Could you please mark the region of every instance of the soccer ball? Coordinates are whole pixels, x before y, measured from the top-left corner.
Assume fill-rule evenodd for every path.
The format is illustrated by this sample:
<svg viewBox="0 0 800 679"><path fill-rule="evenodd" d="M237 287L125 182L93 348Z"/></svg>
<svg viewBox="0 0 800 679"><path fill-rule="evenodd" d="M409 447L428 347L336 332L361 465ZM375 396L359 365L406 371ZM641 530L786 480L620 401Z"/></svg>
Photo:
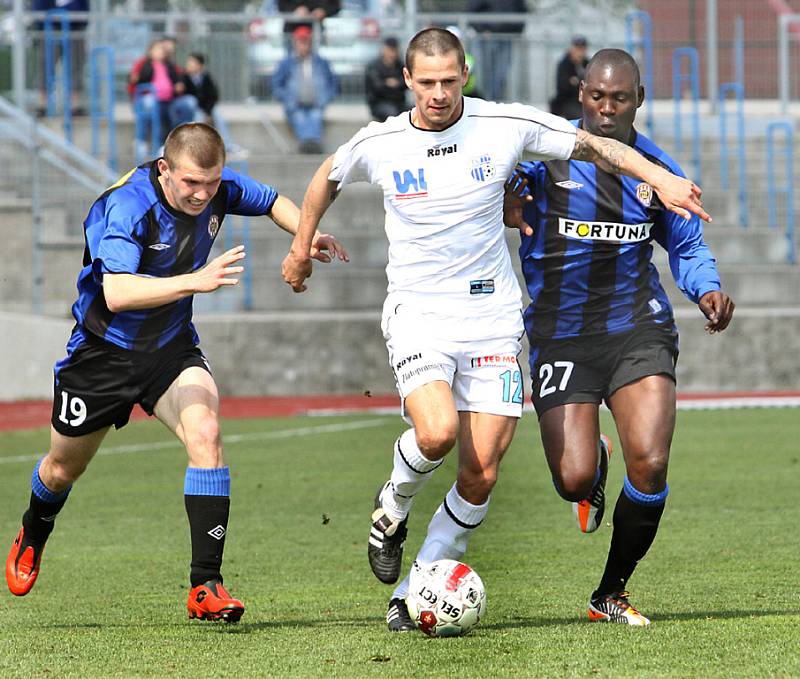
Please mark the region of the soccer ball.
<svg viewBox="0 0 800 679"><path fill-rule="evenodd" d="M443 559L421 567L415 563L410 576L410 587L406 602L410 615L420 630L429 636L436 637L458 636L465 634L477 625L486 608L486 595L484 586L478 574L465 564L451 559Z"/></svg>

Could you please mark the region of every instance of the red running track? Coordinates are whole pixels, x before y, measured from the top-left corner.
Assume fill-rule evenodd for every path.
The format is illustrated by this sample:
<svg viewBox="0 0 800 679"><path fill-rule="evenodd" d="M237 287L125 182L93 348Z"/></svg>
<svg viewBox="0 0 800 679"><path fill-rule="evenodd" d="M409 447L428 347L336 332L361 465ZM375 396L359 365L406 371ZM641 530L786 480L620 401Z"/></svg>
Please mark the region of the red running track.
<svg viewBox="0 0 800 679"><path fill-rule="evenodd" d="M302 396L292 397L229 397L221 399L221 417L234 419L288 416L312 413L323 414L327 411L338 412L352 411L360 412L397 407L399 414L399 399L397 395L374 395L366 394ZM0 402L0 431L7 431L47 426L51 419L51 401L20 401L16 402ZM743 407L747 407L754 399L800 399L800 391L741 392L692 393L678 394L678 402L689 403L724 401L729 403L741 400ZM132 420L144 419L148 416L137 406L132 415Z"/></svg>

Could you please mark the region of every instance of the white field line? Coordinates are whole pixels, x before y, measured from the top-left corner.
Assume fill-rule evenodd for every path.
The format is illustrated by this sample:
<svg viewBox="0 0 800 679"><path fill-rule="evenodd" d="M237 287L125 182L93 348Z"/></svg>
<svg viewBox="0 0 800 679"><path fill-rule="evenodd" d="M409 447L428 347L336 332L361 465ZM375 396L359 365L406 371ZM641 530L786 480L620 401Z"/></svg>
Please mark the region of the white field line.
<svg viewBox="0 0 800 679"><path fill-rule="evenodd" d="M735 396L727 397L722 396L716 397L683 399L678 396L677 405L677 410L707 410L749 408L793 408L800 407L800 396ZM305 414L313 417L320 416L353 415L362 414L366 412L383 415L399 415L399 406L383 407L353 409L343 408L339 409L329 408L309 410ZM527 413L535 411L527 398L522 410ZM605 404L601 404L601 408L606 409Z"/></svg>
<svg viewBox="0 0 800 679"><path fill-rule="evenodd" d="M226 446L242 442L281 439L322 434L332 434L347 431L364 429L382 426L386 425L386 418L380 419L360 420L344 423L337 423L264 432L256 432L245 434L239 434L223 435L223 441ZM149 443L102 447L96 454L100 456L148 452L173 448L180 449L183 445L175 438L170 440ZM36 461L42 456L38 455L23 455L4 457L0 457L0 464L7 464Z"/></svg>

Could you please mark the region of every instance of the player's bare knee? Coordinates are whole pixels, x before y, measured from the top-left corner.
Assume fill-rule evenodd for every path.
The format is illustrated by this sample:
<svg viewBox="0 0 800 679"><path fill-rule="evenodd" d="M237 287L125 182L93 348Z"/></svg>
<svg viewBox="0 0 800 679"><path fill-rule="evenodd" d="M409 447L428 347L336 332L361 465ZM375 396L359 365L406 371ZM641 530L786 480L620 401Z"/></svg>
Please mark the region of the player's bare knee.
<svg viewBox="0 0 800 679"><path fill-rule="evenodd" d="M455 429L451 430L444 429L436 431L428 430L421 431L417 429L416 436L417 444L420 450L425 457L430 460L442 459L455 445L457 436Z"/></svg>
<svg viewBox="0 0 800 679"><path fill-rule="evenodd" d="M629 479L636 489L644 493L652 494L660 492L664 488L666 481L668 461L668 453L664 451L657 451L638 456L629 466L627 473Z"/></svg>
<svg viewBox="0 0 800 679"><path fill-rule="evenodd" d="M51 491L59 492L64 490L77 480L86 469L86 464L67 463L59 460L54 460L50 459L48 463L41 466L39 473L42 480Z"/></svg>
<svg viewBox="0 0 800 679"><path fill-rule="evenodd" d="M186 427L186 443L187 451L191 460L196 463L200 463L204 466L218 466L222 455L221 434L218 420L214 417L209 417L204 419L190 428Z"/></svg>
<svg viewBox="0 0 800 679"><path fill-rule="evenodd" d="M558 474L553 474L554 485L558 493L564 500L572 502L578 502L588 497L592 490L595 479L596 470L592 469L589 473L584 471Z"/></svg>

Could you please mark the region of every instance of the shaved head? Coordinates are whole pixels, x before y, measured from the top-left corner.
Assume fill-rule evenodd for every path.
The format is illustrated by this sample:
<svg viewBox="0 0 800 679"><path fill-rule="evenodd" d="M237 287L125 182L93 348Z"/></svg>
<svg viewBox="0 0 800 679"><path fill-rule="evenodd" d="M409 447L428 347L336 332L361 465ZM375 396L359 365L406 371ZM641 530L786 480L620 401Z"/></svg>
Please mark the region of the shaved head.
<svg viewBox="0 0 800 679"><path fill-rule="evenodd" d="M626 51L619 49L603 49L595 53L590 60L586 68L585 75L585 79L588 80L593 69L602 69L609 70L628 69L633 74L635 87L638 88L640 84L640 73L638 65L633 57Z"/></svg>

